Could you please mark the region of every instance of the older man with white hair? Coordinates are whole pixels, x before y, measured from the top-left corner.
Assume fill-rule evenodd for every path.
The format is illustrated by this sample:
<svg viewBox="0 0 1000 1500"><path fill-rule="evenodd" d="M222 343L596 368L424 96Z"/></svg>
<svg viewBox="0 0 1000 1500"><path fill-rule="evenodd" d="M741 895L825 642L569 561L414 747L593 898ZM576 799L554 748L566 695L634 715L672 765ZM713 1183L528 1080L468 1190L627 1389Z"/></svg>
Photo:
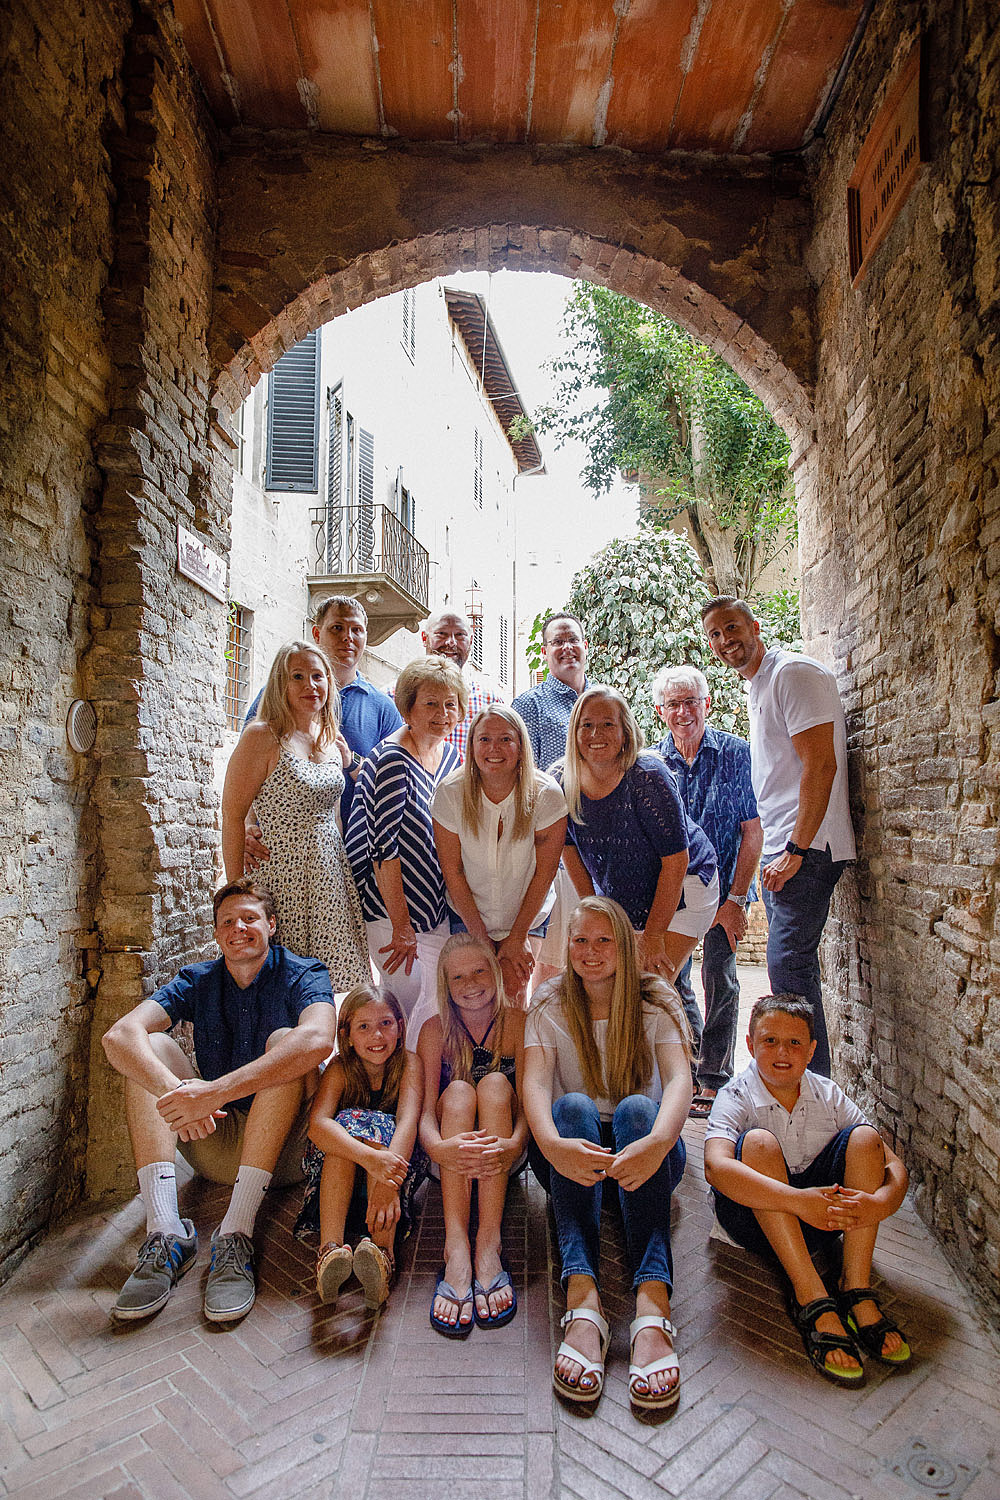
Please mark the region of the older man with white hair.
<svg viewBox="0 0 1000 1500"><path fill-rule="evenodd" d="M715 921L703 939L702 981L705 995L705 1015L696 1070L698 1092L690 1111L695 1118L707 1118L715 1094L732 1078L740 996L735 949L747 930L746 908L753 897L752 885L763 837L751 780L750 751L747 741L706 724L711 702L707 679L692 665L663 668L651 685L656 712L670 733L656 748L674 773L687 813L707 834L718 856L720 904ZM701 1022L690 983L691 959L677 977L676 984L691 1022Z"/></svg>

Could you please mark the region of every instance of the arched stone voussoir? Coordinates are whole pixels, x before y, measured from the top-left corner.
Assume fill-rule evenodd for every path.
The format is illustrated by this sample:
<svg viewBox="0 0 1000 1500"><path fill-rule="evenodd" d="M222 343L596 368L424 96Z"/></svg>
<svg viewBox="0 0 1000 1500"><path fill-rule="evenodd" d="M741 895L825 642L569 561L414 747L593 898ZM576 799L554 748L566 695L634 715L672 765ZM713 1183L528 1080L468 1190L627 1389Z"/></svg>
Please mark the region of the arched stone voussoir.
<svg viewBox="0 0 1000 1500"><path fill-rule="evenodd" d="M215 301L210 347L220 403L231 410L283 353L315 326L378 297L438 276L474 269L548 271L609 285L670 316L720 353L762 398L799 447L809 441L814 367L813 287L803 259L811 212L805 176L798 168L687 157L659 163L617 150L417 145L269 134L229 140L220 166Z"/></svg>

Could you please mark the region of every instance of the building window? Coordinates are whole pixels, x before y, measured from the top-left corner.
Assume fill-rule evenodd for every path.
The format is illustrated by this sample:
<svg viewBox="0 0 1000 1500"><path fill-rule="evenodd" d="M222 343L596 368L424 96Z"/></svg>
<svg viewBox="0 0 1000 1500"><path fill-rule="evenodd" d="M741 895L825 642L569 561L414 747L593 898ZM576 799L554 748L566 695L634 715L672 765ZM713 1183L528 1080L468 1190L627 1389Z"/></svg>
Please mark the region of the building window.
<svg viewBox="0 0 1000 1500"><path fill-rule="evenodd" d="M316 492L318 488L319 409L320 401L320 341L318 330L311 333L278 361L270 377L270 397L268 405L268 442L266 488L287 491Z"/></svg>
<svg viewBox="0 0 1000 1500"><path fill-rule="evenodd" d="M474 506L479 510L483 510L483 444L482 437L478 429L474 429Z"/></svg>
<svg viewBox="0 0 1000 1500"><path fill-rule="evenodd" d="M241 476L246 474L246 428L247 408L250 397L248 400L240 404L235 413L235 426L237 442L236 470Z"/></svg>
<svg viewBox="0 0 1000 1500"><path fill-rule="evenodd" d="M415 318L416 306L414 289L405 289L401 295L402 323L401 345L411 362L415 362Z"/></svg>
<svg viewBox="0 0 1000 1500"><path fill-rule="evenodd" d="M243 606L231 601L229 607L226 653L225 715L227 729L240 732L248 703L251 661L253 613Z"/></svg>
<svg viewBox="0 0 1000 1500"><path fill-rule="evenodd" d="M509 630L508 621L505 616L501 616L499 622L499 676L501 685L507 685L509 678Z"/></svg>

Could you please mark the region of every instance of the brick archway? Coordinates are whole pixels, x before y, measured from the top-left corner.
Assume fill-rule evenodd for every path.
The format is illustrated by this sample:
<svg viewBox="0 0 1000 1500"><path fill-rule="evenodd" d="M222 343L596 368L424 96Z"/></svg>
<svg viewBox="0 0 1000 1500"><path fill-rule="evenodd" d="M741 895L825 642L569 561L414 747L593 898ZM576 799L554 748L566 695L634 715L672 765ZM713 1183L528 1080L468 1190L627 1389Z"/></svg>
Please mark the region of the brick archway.
<svg viewBox="0 0 1000 1500"><path fill-rule="evenodd" d="M665 314L719 353L764 401L801 453L812 441L813 297L802 256L809 204L797 170L782 178L749 167L667 169L624 153L401 147L299 141L279 149L262 140L240 143L222 166L215 300L210 347L220 406L232 410L279 357L313 328L370 300L435 277L470 269L547 271L608 285Z"/></svg>

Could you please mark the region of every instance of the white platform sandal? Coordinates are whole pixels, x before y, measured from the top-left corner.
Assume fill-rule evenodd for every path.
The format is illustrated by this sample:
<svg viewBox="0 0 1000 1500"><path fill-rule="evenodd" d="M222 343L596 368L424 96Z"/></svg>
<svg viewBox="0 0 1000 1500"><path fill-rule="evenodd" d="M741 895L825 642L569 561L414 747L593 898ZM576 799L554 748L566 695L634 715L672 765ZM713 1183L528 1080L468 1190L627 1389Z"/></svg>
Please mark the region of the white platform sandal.
<svg viewBox="0 0 1000 1500"><path fill-rule="evenodd" d="M585 1306L567 1310L559 1325L566 1329L573 1321L583 1320L594 1324L599 1331L601 1352L600 1361L590 1361L576 1348L563 1341L557 1351L556 1358L565 1357L580 1365L582 1369L577 1385L571 1385L561 1377L557 1370L553 1369L553 1383L557 1392L568 1399L580 1403L596 1403L603 1390L605 1372L604 1363L610 1338L608 1323L602 1315ZM594 1376L597 1383L591 1388L581 1389L578 1382L584 1376Z"/></svg>
<svg viewBox="0 0 1000 1500"><path fill-rule="evenodd" d="M680 1393L680 1379L665 1392L652 1392L649 1388L649 1377L653 1374L665 1374L675 1370L679 1371L679 1362L676 1354L672 1348L668 1353L642 1367L630 1362L629 1371L629 1393L631 1401L637 1406L649 1410L666 1410L678 1402ZM660 1329L673 1341L675 1334L674 1324L666 1318L654 1314L634 1318L630 1325L630 1354L634 1349L636 1335L644 1329L655 1327ZM634 1385L637 1380L645 1381L647 1388L646 1392L637 1392Z"/></svg>

